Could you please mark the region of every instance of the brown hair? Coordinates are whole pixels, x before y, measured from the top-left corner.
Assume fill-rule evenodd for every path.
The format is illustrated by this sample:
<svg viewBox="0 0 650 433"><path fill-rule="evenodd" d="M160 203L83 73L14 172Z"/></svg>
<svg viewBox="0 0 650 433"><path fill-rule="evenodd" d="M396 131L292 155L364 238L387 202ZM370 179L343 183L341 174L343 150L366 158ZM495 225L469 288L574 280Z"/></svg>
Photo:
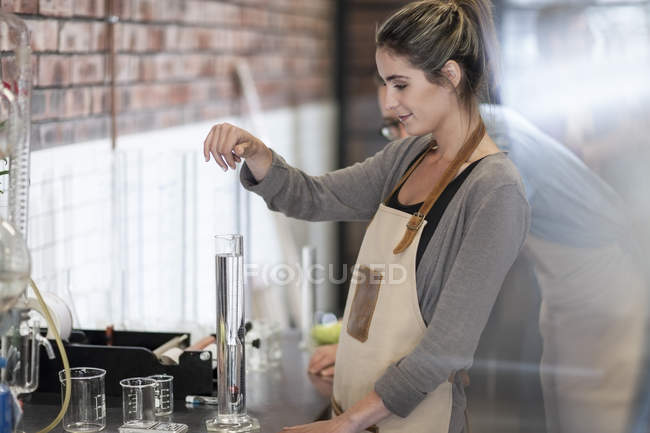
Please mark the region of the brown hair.
<svg viewBox="0 0 650 433"><path fill-rule="evenodd" d="M450 83L441 71L446 62L450 60L456 61L462 69L462 77L458 89L458 95L462 103L472 112L478 109L477 103L479 99L489 99L487 81L492 70L490 63L493 59L497 44L492 17L490 0L426 0L411 3L403 7L387 19L376 31L376 48L385 48L398 55L405 56L412 65L424 72L428 80L435 84L444 85Z"/></svg>

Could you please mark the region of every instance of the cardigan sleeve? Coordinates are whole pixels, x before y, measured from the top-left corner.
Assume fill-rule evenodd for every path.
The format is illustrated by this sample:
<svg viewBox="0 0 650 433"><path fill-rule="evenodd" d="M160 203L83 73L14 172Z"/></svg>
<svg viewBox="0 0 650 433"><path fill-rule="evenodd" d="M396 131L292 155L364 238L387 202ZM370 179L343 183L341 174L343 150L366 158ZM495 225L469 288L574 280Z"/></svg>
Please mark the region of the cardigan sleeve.
<svg viewBox="0 0 650 433"><path fill-rule="evenodd" d="M480 337L507 273L514 262L525 239L530 223L530 213L528 203L516 184L508 184L496 188L481 200L478 210L471 215L449 275L443 285L434 314L421 341L412 352L388 368L375 384L375 390L389 410L398 416L405 417L431 392L448 379L452 372L470 367Z"/></svg>
<svg viewBox="0 0 650 433"><path fill-rule="evenodd" d="M261 196L265 201L269 209L281 212L290 217L312 221L368 220L372 218L382 199L382 191L388 175L393 168L399 143L395 142L388 145L381 151L360 163L319 176L311 176L290 165L274 151L270 170L261 182L257 183L247 165L243 165L240 174L240 179L244 188Z"/></svg>

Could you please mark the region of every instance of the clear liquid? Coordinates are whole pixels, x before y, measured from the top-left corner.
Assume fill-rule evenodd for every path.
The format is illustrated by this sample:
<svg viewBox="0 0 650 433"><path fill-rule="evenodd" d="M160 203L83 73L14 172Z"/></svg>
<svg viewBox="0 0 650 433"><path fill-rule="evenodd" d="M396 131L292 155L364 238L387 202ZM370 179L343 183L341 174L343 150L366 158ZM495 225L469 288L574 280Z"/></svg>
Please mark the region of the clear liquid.
<svg viewBox="0 0 650 433"><path fill-rule="evenodd" d="M216 266L217 316L217 354L218 412L220 417L225 416L246 414L245 394L244 307L243 267L243 259L242 255L224 254L217 254L215 261Z"/></svg>

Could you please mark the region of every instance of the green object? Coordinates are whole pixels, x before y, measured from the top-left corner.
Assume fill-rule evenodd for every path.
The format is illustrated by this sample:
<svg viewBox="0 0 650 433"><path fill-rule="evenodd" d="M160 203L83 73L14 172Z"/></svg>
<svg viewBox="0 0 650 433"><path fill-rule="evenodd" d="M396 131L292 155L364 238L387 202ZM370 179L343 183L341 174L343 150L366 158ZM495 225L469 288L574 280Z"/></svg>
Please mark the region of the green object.
<svg viewBox="0 0 650 433"><path fill-rule="evenodd" d="M333 344L338 343L339 336L341 329L341 321L333 323L322 325L316 325L312 327L311 332L312 337L316 344L320 345L329 344Z"/></svg>

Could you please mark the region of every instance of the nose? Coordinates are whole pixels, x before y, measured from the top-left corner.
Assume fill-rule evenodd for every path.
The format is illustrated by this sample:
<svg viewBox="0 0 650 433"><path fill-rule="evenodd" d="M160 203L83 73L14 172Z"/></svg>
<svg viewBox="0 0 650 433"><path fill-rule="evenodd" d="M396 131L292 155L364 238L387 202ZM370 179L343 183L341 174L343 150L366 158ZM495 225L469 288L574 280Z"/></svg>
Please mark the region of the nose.
<svg viewBox="0 0 650 433"><path fill-rule="evenodd" d="M387 110L395 112L398 106L399 106L399 102L395 96L395 91L389 87L388 86L386 93L386 97L384 105Z"/></svg>

